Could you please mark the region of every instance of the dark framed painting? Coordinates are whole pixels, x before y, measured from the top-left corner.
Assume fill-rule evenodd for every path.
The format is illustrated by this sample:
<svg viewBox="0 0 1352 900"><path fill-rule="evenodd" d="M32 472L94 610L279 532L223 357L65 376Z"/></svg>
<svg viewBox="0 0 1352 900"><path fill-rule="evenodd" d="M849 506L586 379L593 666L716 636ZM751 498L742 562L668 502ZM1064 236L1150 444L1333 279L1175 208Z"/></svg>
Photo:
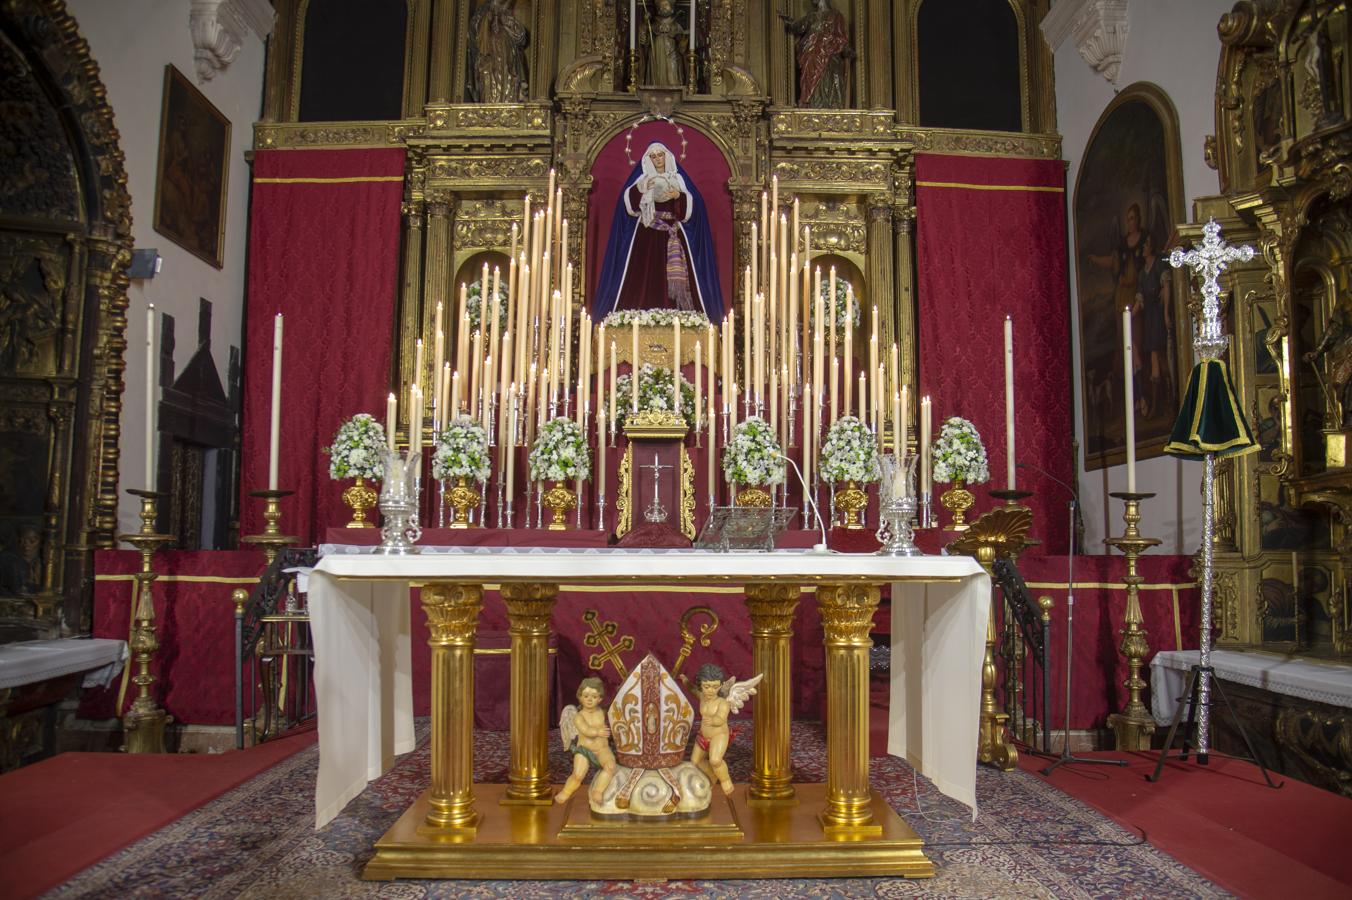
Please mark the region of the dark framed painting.
<svg viewBox="0 0 1352 900"><path fill-rule="evenodd" d="M1126 461L1125 378L1132 378L1135 400L1136 453L1138 460L1161 454L1178 412L1182 389L1190 370L1190 332L1183 276L1166 261L1176 224L1184 217L1177 115L1167 95L1155 85L1137 83L1123 90L1103 112L1090 138L1077 179L1074 202L1074 237L1079 323L1086 468L1094 470ZM1133 353L1129 364L1123 362L1123 309L1130 310Z"/></svg>
<svg viewBox="0 0 1352 900"><path fill-rule="evenodd" d="M153 225L156 231L217 268L222 268L231 124L182 73L171 64L165 68Z"/></svg>

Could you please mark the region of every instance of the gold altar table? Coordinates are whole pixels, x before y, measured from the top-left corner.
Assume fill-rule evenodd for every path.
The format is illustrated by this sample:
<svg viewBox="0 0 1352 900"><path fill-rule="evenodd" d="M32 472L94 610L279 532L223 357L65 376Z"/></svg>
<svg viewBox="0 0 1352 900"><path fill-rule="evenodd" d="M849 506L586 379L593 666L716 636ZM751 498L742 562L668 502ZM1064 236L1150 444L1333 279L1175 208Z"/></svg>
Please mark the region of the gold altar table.
<svg viewBox="0 0 1352 900"><path fill-rule="evenodd" d="M870 634L882 584L891 584L914 641L931 631L924 609L958 628L957 642L943 643L946 664L965 676L955 697L918 699L952 680L931 669L893 678L893 703L913 698L916 721L899 723L894 717L889 749L942 770L935 785L974 805L975 734L989 579L972 559L954 556L908 559L799 552L717 554L697 551L579 551L476 548L397 558L344 552L325 556L309 578L309 604L315 643L321 768L316 790L316 827L322 826L366 785L388 769L395 754L413 749L408 681L408 588L417 585L428 618L432 678L431 786L378 842L362 877L632 879L697 877L930 876L934 873L919 837L870 787L868 773L868 696ZM753 763L750 781L725 798L717 789L709 811L698 818L661 823L622 821L592 815L582 789L568 803L555 805L549 778L547 668L550 618L559 588L579 584L744 584L753 640L753 674L765 674L752 703ZM474 642L485 586L497 585L506 604L511 638L509 781L505 785L472 783ZM813 590L825 637L827 780L824 784L794 784L789 755L792 618L804 589ZM948 746L914 737L921 720L932 733L951 721L954 735ZM970 781L961 751L956 771L951 748L971 747ZM902 665L919 665L919 644L903 653Z"/></svg>

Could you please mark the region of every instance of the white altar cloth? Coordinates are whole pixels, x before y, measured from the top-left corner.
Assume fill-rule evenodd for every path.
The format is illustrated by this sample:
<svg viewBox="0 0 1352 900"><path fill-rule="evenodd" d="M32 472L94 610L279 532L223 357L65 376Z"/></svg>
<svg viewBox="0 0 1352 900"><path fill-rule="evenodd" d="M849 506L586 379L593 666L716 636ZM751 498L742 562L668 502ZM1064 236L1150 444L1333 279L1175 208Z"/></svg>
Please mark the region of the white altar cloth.
<svg viewBox="0 0 1352 900"><path fill-rule="evenodd" d="M309 577L308 603L314 642L320 754L316 794L316 829L325 825L372 780L390 769L394 756L413 750L409 586L439 580L462 580L495 585L505 580L576 584L672 581L740 583L800 579L802 584L865 579L893 583L892 701L888 751L909 760L944 793L975 809L976 752L981 670L991 590L989 578L974 559L963 557L892 558L876 556L779 551L772 553L714 553L705 551L479 547L401 557L344 552L323 556Z"/></svg>
<svg viewBox="0 0 1352 900"><path fill-rule="evenodd" d="M95 638L67 638L27 641L0 645L0 688L12 688L84 671L82 687L108 686L121 671L128 656L127 642L119 639Z"/></svg>
<svg viewBox="0 0 1352 900"><path fill-rule="evenodd" d="M1340 707L1352 708L1352 668L1348 665L1258 651L1212 650L1209 659L1218 679ZM1198 663L1199 651L1195 650L1157 652L1151 663L1152 715L1159 726L1170 724L1185 690L1189 668Z"/></svg>

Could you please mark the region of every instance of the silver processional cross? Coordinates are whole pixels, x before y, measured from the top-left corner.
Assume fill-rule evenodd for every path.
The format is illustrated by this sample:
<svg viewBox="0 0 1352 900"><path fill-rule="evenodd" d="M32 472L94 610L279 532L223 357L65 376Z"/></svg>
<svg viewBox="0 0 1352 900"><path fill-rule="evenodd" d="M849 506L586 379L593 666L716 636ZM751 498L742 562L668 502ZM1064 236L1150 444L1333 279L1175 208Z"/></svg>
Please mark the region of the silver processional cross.
<svg viewBox="0 0 1352 900"><path fill-rule="evenodd" d="M1247 245L1231 246L1222 241L1220 225L1212 217L1204 227L1202 243L1187 251L1177 248L1172 251L1168 261L1175 268L1187 266L1200 278L1203 297L1202 316L1194 341L1194 347L1202 358L1217 358L1227 342L1222 332L1219 312L1220 276L1230 263L1237 261L1250 261L1254 255L1253 247Z"/></svg>
<svg viewBox="0 0 1352 900"><path fill-rule="evenodd" d="M652 501L646 509L644 514L647 521L651 523L659 523L667 520L667 511L659 500L660 473L662 469L674 468L673 464L660 464L658 453L654 453L652 464L639 466L640 469L653 469L654 475Z"/></svg>

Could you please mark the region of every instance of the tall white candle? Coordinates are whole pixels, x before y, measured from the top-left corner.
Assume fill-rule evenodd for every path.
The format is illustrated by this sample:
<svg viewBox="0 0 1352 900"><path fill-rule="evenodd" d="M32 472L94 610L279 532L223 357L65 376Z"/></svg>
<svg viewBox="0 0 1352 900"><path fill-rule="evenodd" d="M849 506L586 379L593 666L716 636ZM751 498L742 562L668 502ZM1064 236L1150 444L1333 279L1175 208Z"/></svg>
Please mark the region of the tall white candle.
<svg viewBox="0 0 1352 900"><path fill-rule="evenodd" d="M1125 422L1125 434L1127 477L1127 492L1136 492L1136 459L1134 409L1134 379L1131 325L1131 310L1124 307L1122 315L1123 355Z"/></svg>
<svg viewBox="0 0 1352 900"><path fill-rule="evenodd" d="M283 317L279 312L274 318L274 336L269 459L268 490L277 490L278 484L282 368Z"/></svg>
<svg viewBox="0 0 1352 900"><path fill-rule="evenodd" d="M702 397L701 380L702 344L701 340L696 340L694 354L694 416L696 433L701 432L702 418Z"/></svg>
<svg viewBox="0 0 1352 900"><path fill-rule="evenodd" d="M155 474L156 440L157 423L156 394L157 383L155 341L156 320L154 305L148 304L146 316L146 333L145 434L146 452L144 489L153 491L156 487Z"/></svg>
<svg viewBox="0 0 1352 900"><path fill-rule="evenodd" d="M639 411L639 376L640 372L639 359L639 325L636 318L631 323L631 405L633 414Z"/></svg>
<svg viewBox="0 0 1352 900"><path fill-rule="evenodd" d="M636 50L636 0L630 0L629 9L629 49L632 51Z"/></svg>
<svg viewBox="0 0 1352 900"><path fill-rule="evenodd" d="M617 347L616 342L612 340L610 343L610 372L609 395L609 406L608 410L610 423L615 421L617 400L617 371L618 367L617 358Z"/></svg>
<svg viewBox="0 0 1352 900"><path fill-rule="evenodd" d="M675 319L673 327L673 364L672 368L673 382L673 406L675 413L679 416L682 410L681 397L681 324L680 319Z"/></svg>
<svg viewBox="0 0 1352 900"><path fill-rule="evenodd" d="M397 399L395 394L391 392L388 396L387 400L386 417L386 440L387 448L391 454L395 451L397 420Z"/></svg>
<svg viewBox="0 0 1352 900"><path fill-rule="evenodd" d="M930 397L925 396L921 398L920 417L920 438L922 491L926 493L931 492L931 452L932 406Z"/></svg>
<svg viewBox="0 0 1352 900"><path fill-rule="evenodd" d="M598 495L604 496L606 489L606 443L605 439L607 418L605 409L598 409L597 420L597 442L598 454L597 477Z"/></svg>
<svg viewBox="0 0 1352 900"><path fill-rule="evenodd" d="M1007 490L1014 490L1016 485L1016 466L1014 412L1014 378L1012 320L1007 314L1004 324L1004 367L1005 385Z"/></svg>

